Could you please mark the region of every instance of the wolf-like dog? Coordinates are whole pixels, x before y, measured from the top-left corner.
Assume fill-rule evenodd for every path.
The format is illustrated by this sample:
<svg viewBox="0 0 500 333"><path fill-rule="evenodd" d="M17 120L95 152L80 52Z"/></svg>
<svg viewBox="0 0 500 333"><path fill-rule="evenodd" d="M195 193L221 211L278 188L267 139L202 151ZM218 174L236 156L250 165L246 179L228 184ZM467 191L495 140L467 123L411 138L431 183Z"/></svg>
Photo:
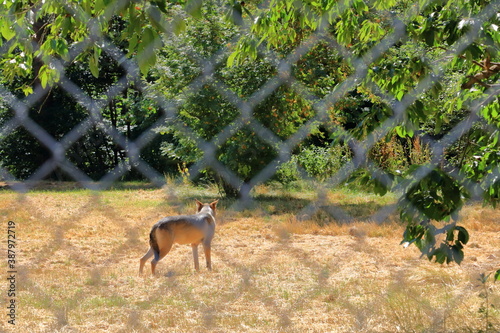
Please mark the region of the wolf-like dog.
<svg viewBox="0 0 500 333"><path fill-rule="evenodd" d="M211 242L215 233L215 221L217 200L209 204L196 200L197 209L197 213L193 215L186 215L166 217L158 221L152 228L150 234L150 247L148 251L140 260L140 264L139 273L142 274L145 263L150 257L155 256L151 261L151 269L153 276L155 273L157 262L167 255L172 247L173 243L184 244L191 244L195 269L199 271L198 244L203 244L206 260L207 269L211 270Z"/></svg>

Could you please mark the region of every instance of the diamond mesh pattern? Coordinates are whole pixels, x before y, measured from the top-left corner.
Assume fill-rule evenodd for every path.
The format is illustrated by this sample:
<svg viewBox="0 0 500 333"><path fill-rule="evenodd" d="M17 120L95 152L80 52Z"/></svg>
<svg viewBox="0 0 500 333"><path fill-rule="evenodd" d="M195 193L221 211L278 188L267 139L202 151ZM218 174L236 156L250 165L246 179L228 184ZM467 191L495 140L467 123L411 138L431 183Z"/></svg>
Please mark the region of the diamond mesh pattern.
<svg viewBox="0 0 500 333"><path fill-rule="evenodd" d="M357 140L344 131L330 125L327 110L365 79L372 64L397 43L405 43L406 27L412 16L392 19L392 32L359 58L338 43L328 31L330 27L326 22L283 59L271 50L261 49L276 65L277 74L246 99L238 96L216 75L216 67L224 65L230 50L223 46L213 57L205 58L193 53L190 59L202 68L201 74L190 83L184 92L196 93L207 83L239 111L239 115L211 140L204 140L192 129L177 122L180 96L170 99L158 96L151 97L161 112L159 119L133 141L127 138L120 129L110 124L102 114L109 103L131 86L148 96L136 60L129 59L123 51L100 32L98 18L86 17L76 4L68 4L66 10L82 22L88 22L91 37L84 42L70 47L69 62L53 59L46 60L47 64L58 70L60 78L57 84L88 112L88 117L61 138L54 138L39 124L29 117L29 110L43 101L50 89L37 85L33 93L23 98L18 98L4 87L0 87L0 100L14 112L13 117L4 121L0 129L0 139L22 127L47 148L50 154L44 164L24 181L18 181L6 168L0 168L0 177L12 183L11 187L18 192L26 192L58 168L86 188L97 190L107 189L133 168L158 187L167 186L165 178L141 157L141 150L159 135L157 129L167 124L175 126L188 137L194 139L204 156L190 167L190 174L193 179L205 168L210 168L235 187L243 186L238 204L247 204L251 200L250 191L273 176L281 163L290 159L293 149L307 138L314 124L321 123L332 132L346 136L353 157L334 175L321 184L317 192L317 199L305 207L297 216L308 217L323 209L339 222L348 222L356 219L327 198L327 189L341 184L360 168L365 168L382 184L388 184L388 175L368 158L368 151L407 116L408 109L420 96L442 80L447 63L460 54L476 39L484 21L497 14L498 1L492 3L473 19L468 33L457 40L423 80L410 92L399 99L374 84L370 87L372 93L390 102L393 115L363 139ZM331 92L319 99L292 74L292 66L321 41L337 51L352 64L353 72ZM253 110L282 85L288 85L302 98L311 104L316 114L287 139L280 138L253 116ZM242 127L248 127L262 140L276 149L277 157L246 183L233 171L216 158L217 149ZM65 66L76 58L91 44L99 45L107 56L119 63L124 72L123 76L109 87L100 100L90 96L66 75ZM94 127L111 138L127 158L120 161L96 183L65 156L68 149ZM490 87L485 96L475 101L470 114L439 140L428 139L433 158L431 164L415 170L412 175L414 180L422 179L443 162L443 152L454 143L477 122L485 122L478 112L500 94L500 87ZM88 202L57 226L52 235L53 249L34 260L41 263L59 248L64 235L77 226L90 206L103 203ZM286 329L291 323L292 309L283 309L271 299L263 299L264 307L282 317L280 326ZM60 306L54 305L50 308L62 328L68 320L66 315L77 307L77 301ZM396 205L389 205L374 213L369 219L381 223L396 210ZM473 197L480 197L484 192L479 186L466 182L454 171L448 175L467 186ZM109 18L120 9L128 5L128 0L115 2L107 8L104 17ZM237 266L243 280L248 282L248 272L228 254L220 251L219 255ZM173 25L164 23L159 14L156 24L162 25L166 33L164 38L174 38ZM139 311L130 314L131 325L137 331L145 330L139 322ZM159 42L150 44L138 57L150 57L158 48ZM133 225L124 226L129 232L127 242L137 242L138 236ZM103 216L117 224L121 214L107 209ZM209 328L214 325L210 318L218 310L214 307L206 307L206 322ZM500 175L497 165L487 179L493 183ZM97 268L91 272L93 282L98 283L101 273ZM51 299L49 291L39 289L37 292L42 299ZM24 277L25 288L36 289L28 277ZM322 279L308 292L313 293L322 288ZM315 262L305 263L311 269L321 270ZM0 50L2 55L9 51L6 43ZM237 300L237 294L228 296L228 302ZM173 286L181 293L187 293L180 286ZM113 255L103 260L113 261ZM491 133L499 128L490 127ZM171 196L175 191L166 190ZM162 285L156 292L162 293ZM30 198L24 202L29 205Z"/></svg>
<svg viewBox="0 0 500 333"><path fill-rule="evenodd" d="M280 162L288 160L293 149L307 137L312 123L321 122L328 126L327 110L358 85L366 76L369 67L395 44L406 39L405 26L410 19L410 14L407 19L392 18L393 32L381 40L360 58L356 57L347 49L339 45L328 31L329 25L325 23L306 39L286 58L278 61L277 74L250 97L243 99L234 94L225 84L215 77L215 67L221 65L229 51L225 46L211 58L205 59L193 54L191 59L203 68L201 75L192 82L187 90L195 93L204 84L209 84L239 110L241 114L208 143L187 127L179 128L188 136L197 140L199 150L203 151L203 158L191 167L191 175L196 176L200 170L209 167L235 187L239 187L243 182L235 173L217 160L215 152L231 135L244 126L248 127L264 141L278 150L278 157L242 187L243 200L249 200L248 192L256 185L263 182L273 176ZM97 100L88 95L65 75L65 63L58 59L50 59L49 64L58 69L60 77L58 84L89 112L89 116L61 139L54 138L28 116L28 109L45 98L48 88L36 87L34 93L21 100L2 87L1 92L5 104L15 111L15 116L2 124L1 133L5 136L17 128L24 128L49 149L51 156L28 180L33 184L41 180L57 168L61 169L82 185L95 189L108 187L129 171L132 166L159 187L164 184L163 177L140 157L140 150L158 135L154 130L176 117L178 102L157 98L156 103L164 114L160 119L133 142L126 138L119 129L115 128L104 120L102 113L107 104L131 85L141 91L145 89L136 63L130 59L104 35L99 31L99 18L90 18L74 4L66 4L66 10L82 22L87 22L92 36L84 42L70 47L69 59L74 59L90 44L100 45L105 53L121 65L125 72L119 81L110 86L105 94L106 98ZM400 100L381 92L380 88L374 85L371 90L391 102L394 114L362 141L349 139L354 158L328 182L328 186L342 182L355 170L365 164L368 150L388 132L405 118L408 107L442 78L446 63L470 45L480 31L482 22L495 14L495 4L491 4L474 19L468 32L449 48L442 60L434 64L435 69L412 90ZM319 100L291 74L291 66L320 41L327 43L350 60L355 71L331 92ZM317 114L286 140L282 140L253 117L252 110L280 86L285 84L291 86L302 98L312 104ZM121 161L96 184L66 158L65 151L90 129L93 124L113 140L115 144L126 152L127 161ZM440 163L441 152L454 142L480 118L476 110L442 140L431 142L435 166ZM126 6L128 1L117 1L106 9L104 17L109 19L113 13ZM374 177L384 183L384 173L368 161ZM149 57L160 43L152 43L138 56ZM162 25L168 36L173 36L172 27L158 17L157 24ZM2 169L1 173L4 179L15 180L8 170ZM14 185L17 190L27 190L29 186L21 182ZM489 99L494 98L497 90L489 89ZM269 57L279 58L270 51L264 50ZM424 177L426 172L416 172L415 177ZM477 110L487 101L477 101ZM4 45L2 53L9 49ZM303 10L309 10L305 4Z"/></svg>

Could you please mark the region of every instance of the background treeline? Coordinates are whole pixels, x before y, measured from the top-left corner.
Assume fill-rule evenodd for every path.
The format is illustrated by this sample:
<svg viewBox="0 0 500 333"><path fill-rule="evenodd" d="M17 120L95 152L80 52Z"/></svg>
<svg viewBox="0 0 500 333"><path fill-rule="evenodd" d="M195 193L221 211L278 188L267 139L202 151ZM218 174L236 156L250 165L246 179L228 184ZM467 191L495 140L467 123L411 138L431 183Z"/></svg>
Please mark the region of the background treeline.
<svg viewBox="0 0 500 333"><path fill-rule="evenodd" d="M480 70L494 65L498 50L498 16L485 17L483 12L489 1L446 2L426 1L418 9L407 1L367 1L357 0L344 7L333 1L305 3L304 8L292 1L274 1L271 7L259 7L259 1L244 2L192 1L183 2L151 1L127 3L115 13L106 10L106 1L85 1L82 8L77 1L64 6L53 1L21 5L3 4L2 10L8 14L3 19L2 42L4 53L0 65L2 96L0 107L0 167L15 178L28 180L53 154L40 140L40 135L12 119L15 111L7 101L10 93L20 99L27 95L41 94L29 108L28 117L56 140L63 140L70 133L77 139L65 144L65 158L92 179L98 180L121 164L130 170L120 174L120 179L141 179L145 176L136 170L127 153L127 143L134 141L147 131L155 135L142 149L139 156L160 174L175 175L203 159L202 140L216 146L215 157L220 164L202 164L194 178L218 182L227 195L238 195L242 181L273 179L288 185L304 177L326 180L354 157L353 147L366 142L365 162L358 158L354 178L362 179L382 193L391 188L393 180L431 161L445 172L462 172L478 181L484 178L484 165L478 170L479 160L495 163L498 153L498 103L487 104L481 115L484 119L467 129L438 156L433 156L428 142L437 142L471 114L471 106L498 77L496 66L483 75ZM97 41L75 57L71 56L72 46L92 37L84 20L95 16L101 30L117 49L105 48ZM99 105L100 117L93 117L89 111L92 107L81 101L58 81L62 74ZM373 46L397 32L399 18L405 19L404 33L382 52L364 65L360 59L370 59ZM404 99L423 79L435 78L404 111L403 117L400 108ZM121 59L125 55L135 58L142 76L141 82L123 79L130 75ZM451 53L451 46L476 28L477 37L458 54ZM344 91L345 80L366 64L365 75ZM62 180L74 178L57 167L42 177ZM39 50L23 42L23 37L12 33L24 28ZM64 64L61 74L49 63L55 58ZM125 84L119 94L109 98L108 89ZM289 79L273 86L273 78L289 74ZM316 38L306 50L300 48L314 33ZM386 181L369 181L374 173L381 173ZM35 22L21 16L31 11L38 18ZM323 32L317 29L327 17L330 23ZM487 191L494 199L498 192L494 186ZM483 21L469 18L481 14ZM237 177L220 176L227 171ZM212 170L218 166L228 170Z"/></svg>
<svg viewBox="0 0 500 333"><path fill-rule="evenodd" d="M224 94L224 90L243 99L259 91L263 85L277 75L279 62L290 52L290 45L275 47L272 52L260 54L255 60L242 62L239 66L226 67L229 53L218 55L214 77L193 91L188 86L201 75L204 64L203 59L210 59L223 47L230 47L233 40L239 33L238 26L225 18L225 8L209 2L203 2L203 19L184 18L188 23L181 34L165 38L163 45L156 53L156 63L145 76L141 90L131 85L118 96L108 101L102 109L103 120L111 125L129 140L134 140L158 120L163 112L154 97L160 95L178 103L178 120L167 119L163 127L155 129L158 134L141 151L141 157L159 173L176 175L183 166L196 162L202 155L193 139L177 129L179 122L183 122L203 139L210 140L240 116L240 110ZM343 137L334 137L335 128L341 128L354 137L361 139L392 113L387 102L360 89L354 89L330 108L326 122L312 124L310 134L294 148L290 161L279 167L275 179L287 184L306 176L324 180L336 173L346 160L351 159L351 152ZM337 50L326 43L320 42L291 66L294 77L314 94L314 99L308 101L293 84L278 87L253 109L253 117L280 140L286 140L316 114L312 102L327 95L355 69ZM99 180L119 163L127 160L126 150L96 124L92 124L79 139L66 149L66 158L92 179ZM217 158L245 181L249 180L271 161L279 155L279 149L255 133L251 126L243 126L218 148ZM29 111L29 117L58 141L89 117L88 109L58 85L54 85ZM52 154L30 131L21 126L11 131L5 131L0 142L1 166L18 179L26 179L33 175ZM99 76L93 75L90 62L74 62L66 65L64 75L93 99L106 101L108 88L127 74L117 62L103 52L99 58ZM424 161L430 157L418 138L402 138L392 131L372 148L368 157L385 170L403 172L413 163ZM2 75L2 85L19 98L23 97L23 87L40 79L33 74L7 81L8 75ZM116 15L110 22L111 36L118 36L131 23ZM404 49L396 49L388 63L406 61L407 54L418 47L416 42ZM6 102L0 106L1 125L13 118L13 111ZM51 179L67 180L73 177L57 169L46 176ZM145 177L132 168L121 178L131 180ZM128 44L116 37L113 41L126 54ZM183 9L179 6L170 6L171 15L179 15ZM9 71L6 59L0 71ZM208 170L204 178L213 179L213 175ZM434 131L430 122L429 132Z"/></svg>

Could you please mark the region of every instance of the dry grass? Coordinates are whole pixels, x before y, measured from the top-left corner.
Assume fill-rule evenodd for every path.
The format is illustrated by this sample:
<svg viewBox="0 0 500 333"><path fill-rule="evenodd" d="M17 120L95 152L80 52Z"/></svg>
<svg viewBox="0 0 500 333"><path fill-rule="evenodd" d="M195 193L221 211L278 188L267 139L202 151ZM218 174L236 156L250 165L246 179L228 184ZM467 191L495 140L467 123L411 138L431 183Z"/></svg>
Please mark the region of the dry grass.
<svg viewBox="0 0 500 333"><path fill-rule="evenodd" d="M138 260L148 248L147 235L152 224L162 216L193 211L192 197L196 196L207 201L217 195L212 189L177 188L175 194L172 189L158 190L124 189L95 193L80 190L62 191L43 191L22 195L6 191L0 192L0 213L4 222L11 220L17 222L19 282L17 332L416 332L470 332L499 331L500 323L496 307L500 305L500 286L490 281L483 285L478 281L479 273L488 273L499 268L500 249L498 245L500 212L476 205L465 207L461 222L471 231L471 242L462 265L441 266L419 258L419 252L412 247L405 249L399 246L403 229L391 214L387 223L376 223L368 217L392 200L341 191L328 193L328 199L356 218L355 223L333 224L321 208L304 221L295 217L314 200L314 193L289 194L281 199L269 189L262 188L254 208L238 212L229 210L230 203L222 200L217 233L213 246L213 271L194 272L189 246L176 246L158 266L159 278L138 277ZM11 331L4 317L1 328Z"/></svg>

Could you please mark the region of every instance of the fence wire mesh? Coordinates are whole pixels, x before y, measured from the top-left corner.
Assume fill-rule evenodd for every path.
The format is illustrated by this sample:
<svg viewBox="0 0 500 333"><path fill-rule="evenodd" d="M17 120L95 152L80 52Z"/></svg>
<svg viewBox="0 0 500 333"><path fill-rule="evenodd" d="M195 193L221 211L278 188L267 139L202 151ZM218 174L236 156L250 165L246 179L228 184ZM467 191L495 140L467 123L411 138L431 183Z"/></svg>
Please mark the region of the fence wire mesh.
<svg viewBox="0 0 500 333"><path fill-rule="evenodd" d="M367 92L386 102L391 114L365 136L359 137L333 123L328 112L370 76L375 62L384 57L396 46L400 48L411 39L408 28L422 7L419 2L405 3L409 9L400 18L395 12L387 12L386 35L359 56L333 34L335 17L316 17L320 25L285 56L264 44L257 47L257 51L270 65L269 71L276 73L247 97L237 94L220 73L240 40L252 33L249 18L239 26L240 32L209 56L190 51L185 61L194 64L198 71L176 96L167 96L152 92L140 65L161 52L163 46L178 38L179 23L159 11L149 16L152 25L163 31L133 58L103 29L103 20L110 24L113 17L131 5L144 6L149 2L103 1L105 10L101 16L90 16L83 8L85 1L61 3L65 13L54 15L67 15L88 27L88 38L68 46L67 58L45 57L42 64L57 72L57 80L52 87L36 79L32 92L22 97L5 86L0 86L0 98L4 108L10 111L1 121L0 141L19 130L26 131L44 147L45 162L29 175L17 176L4 163L0 163L0 176L9 188L21 194L1 208L7 217L17 211L28 220L19 222L18 310L20 319L17 326L33 331L271 331L361 331L368 332L405 331L462 331L466 328L447 330L445 321L448 307L439 308L443 315L436 314L432 304L426 304L416 315L429 319L429 325L419 330L404 312L404 307L392 308L395 325L385 328L373 318L382 299L397 298L403 303L424 306L422 295L412 298L396 287L399 282L415 291L412 278L403 270L420 265L414 261L401 267L385 295L365 296L366 286L360 286L344 299L340 295L345 287L331 277L339 273L347 282L355 267L335 268L312 249L296 246L290 239L291 235L281 235L278 242L263 245L265 249L249 266L238 259L251 253L240 251L236 240L228 245L216 247L214 255L223 267L218 274L233 274L228 288L217 287L211 278L168 270L165 281L142 282L125 276L130 270L115 265L138 266L124 254L136 250L146 243L145 235L162 210L172 206L177 213L186 213L184 199L177 195L177 185L143 157L148 145L163 135L161 129L169 126L193 143L201 153L185 172L194 181L209 168L221 180L240 191L239 198L225 205L227 217L234 208L251 207L254 188L273 178L281 165L292 160L298 146L309 138L314 129L321 125L329 136L341 137L350 152L340 169L316 185L316 198L302 205L294 214L298 220L306 220L318 213L325 213L335 221L343 223L358 221L357 217L331 199L329 190L343 184L361 169L366 170L372 179L388 188L392 187L392 176L370 157L370 151L396 127L408 120L410 107L443 80L449 64L462 54L478 37L487 21L499 15L500 2L494 0L467 20L468 30L442 53L413 88L402 96L395 96L372 80L365 87ZM444 152L480 122L492 134L498 132L498 127L486 121L481 113L484 107L496 102L500 89L494 83L468 106L469 112L442 137L422 137L430 151L430 161L406 176L416 183L447 162ZM293 67L320 43L350 64L351 72L329 92L319 97L298 76ZM284 85L312 108L314 114L287 137L281 137L256 117L255 110ZM207 86L224 99L224 106L237 110L237 115L213 136L205 136L184 123L179 114L187 97L201 92ZM128 175L132 170L163 191L162 201L153 203L139 224L110 203L114 198L99 192L109 189ZM220 149L241 129L247 129L273 150L273 157L248 179L220 160ZM33 118L33 110L41 108L56 86L87 112L86 116L68 132L56 137ZM132 87L158 111L158 116L134 138L129 137L126 129L109 120L107 107ZM121 75L97 94L89 94L84 87L85 82L72 79L67 67L80 61L83 53L96 46L102 51L101 55L120 65ZM74 144L96 131L104 135L120 157L97 179L78 166L68 153ZM74 198L75 202L44 202L41 198L30 194L39 184L59 171L83 188L95 191L86 199ZM279 283L280 279L268 281L264 278L270 257L289 256L296 269L311 272L307 277L283 278L291 286L282 286L281 295L273 295L280 288L266 284ZM484 184L495 184L500 174L499 165L490 165L491 170L482 186L470 181L456 170L442 168L445 174L468 190L471 201L483 197L488 189ZM85 244L86 219L89 215L102 220L102 232L120 234L112 244ZM396 203L381 206L363 219L381 224L397 211ZM449 293L446 307L463 304L472 287L468 284ZM167 315L179 316L165 321L155 307L166 300L160 296L168 294L173 303L162 306ZM406 187L397 185L391 189L405 205L414 206L406 197ZM44 241L23 239L23 232L32 232L32 228L39 228ZM121 289L121 284L141 290L149 288L139 299ZM360 1L345 1L338 4L337 17ZM12 51L10 41L4 41L0 49L0 55L7 60ZM333 248L340 243L334 239L317 238L317 245ZM376 259L361 250L359 260L373 260L373 270L386 256ZM59 280L68 268L79 272L74 281ZM40 271L52 264L57 268L44 275L49 283L39 283ZM213 290L221 291L216 304L201 296ZM86 325L80 313L101 318L99 322ZM54 205L65 209L65 217L43 209ZM296 2L302 11L314 15L311 3ZM67 289L62 283L80 285L63 296L56 289ZM98 313L100 305L105 305L117 319ZM40 325L22 326L31 315L38 318ZM32 41L31 31L15 30L16 34ZM242 308L246 304L256 304L258 315ZM91 246L104 246L106 252L92 253ZM168 306L180 307L186 315L169 310ZM43 46L33 41L30 47L39 51ZM227 230L220 237L238 237ZM116 266L110 276L106 270L109 265ZM324 302L312 301L318 295L322 295ZM271 4L264 2L256 7L264 9ZM201 6L202 2L191 1L190 6ZM193 15L188 6L184 16ZM364 247L368 245L354 242L354 246ZM185 326L176 325L176 320L183 321ZM170 327L157 327L157 321ZM336 323L330 319L346 317ZM167 256L170 266L174 256ZM44 221L41 225L30 220ZM282 268L283 263L272 262ZM225 4L212 2L217 7ZM205 283L207 290L198 286Z"/></svg>

